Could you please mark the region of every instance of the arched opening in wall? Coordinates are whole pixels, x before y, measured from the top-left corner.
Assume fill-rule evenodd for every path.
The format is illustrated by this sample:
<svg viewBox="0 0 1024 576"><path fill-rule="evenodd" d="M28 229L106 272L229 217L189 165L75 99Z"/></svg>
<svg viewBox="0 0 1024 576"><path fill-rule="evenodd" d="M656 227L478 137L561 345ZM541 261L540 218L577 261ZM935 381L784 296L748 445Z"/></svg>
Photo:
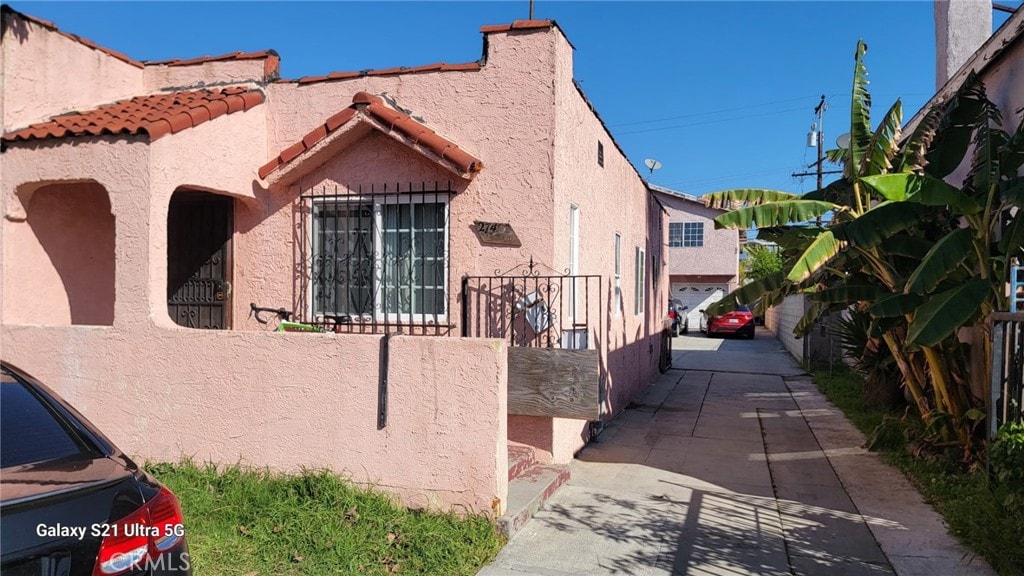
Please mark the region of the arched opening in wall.
<svg viewBox="0 0 1024 576"><path fill-rule="evenodd" d="M115 288L115 221L107 191L101 184L91 181L32 184L19 191L27 201L25 221L19 222L6 222L4 228L3 302L4 322L14 324L71 325L112 325L114 318ZM38 185L33 192L27 189Z"/></svg>
<svg viewBox="0 0 1024 576"><path fill-rule="evenodd" d="M167 275L167 291L168 313L171 319L180 326L201 329L229 329L231 325L232 242L234 211L234 199L228 196L179 187L172 196L168 210Z"/></svg>

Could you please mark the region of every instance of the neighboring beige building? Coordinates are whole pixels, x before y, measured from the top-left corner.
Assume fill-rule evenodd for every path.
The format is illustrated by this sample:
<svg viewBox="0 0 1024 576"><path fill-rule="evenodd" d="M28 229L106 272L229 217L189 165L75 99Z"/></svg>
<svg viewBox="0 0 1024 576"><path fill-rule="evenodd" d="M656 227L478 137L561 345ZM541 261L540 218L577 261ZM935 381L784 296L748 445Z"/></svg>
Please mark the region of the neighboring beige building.
<svg viewBox="0 0 1024 576"><path fill-rule="evenodd" d="M649 187L668 214L668 239L667 244L670 297L689 307L687 313L691 329L699 326L700 311L739 287L739 261L741 232L733 229L715 229L714 218L726 211L707 207L701 198L649 183Z"/></svg>

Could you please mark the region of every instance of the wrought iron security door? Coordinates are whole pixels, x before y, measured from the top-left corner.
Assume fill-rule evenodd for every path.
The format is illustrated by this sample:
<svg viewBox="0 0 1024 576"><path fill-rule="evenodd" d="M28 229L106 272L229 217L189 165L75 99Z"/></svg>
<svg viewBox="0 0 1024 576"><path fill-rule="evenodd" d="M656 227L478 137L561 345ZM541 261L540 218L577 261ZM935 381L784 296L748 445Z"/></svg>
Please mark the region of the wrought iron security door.
<svg viewBox="0 0 1024 576"><path fill-rule="evenodd" d="M178 324L189 328L210 329L226 329L230 327L230 302L231 240L233 225L233 200L227 197L199 192L176 192L171 201L168 216L168 314Z"/></svg>

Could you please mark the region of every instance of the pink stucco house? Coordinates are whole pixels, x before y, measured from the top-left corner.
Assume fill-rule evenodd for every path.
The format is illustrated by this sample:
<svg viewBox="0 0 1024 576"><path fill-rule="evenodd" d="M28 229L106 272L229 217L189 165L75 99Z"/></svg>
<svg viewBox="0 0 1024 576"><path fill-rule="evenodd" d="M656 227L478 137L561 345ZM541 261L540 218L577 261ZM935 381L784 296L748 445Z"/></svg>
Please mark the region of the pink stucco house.
<svg viewBox="0 0 1024 576"><path fill-rule="evenodd" d="M651 184L650 188L667 212L667 251L670 297L689 307L687 311L690 327L696 329L700 320L700 311L739 287L739 262L742 240L740 231L726 229L715 229L714 218L726 211L707 206L701 198L675 190Z"/></svg>
<svg viewBox="0 0 1024 576"><path fill-rule="evenodd" d="M272 51L143 63L5 7L3 12L2 175L2 356L53 386L125 449L146 459L238 461L285 470L322 466L393 492L410 505L503 513L508 495L510 447L543 463L564 464L612 416L657 375L663 307L667 294L665 214L573 80L573 48L555 22L543 20L483 27L484 53L480 61L280 79L278 55ZM295 320L328 328L326 333L272 332L250 315L251 304L289 310Z"/></svg>

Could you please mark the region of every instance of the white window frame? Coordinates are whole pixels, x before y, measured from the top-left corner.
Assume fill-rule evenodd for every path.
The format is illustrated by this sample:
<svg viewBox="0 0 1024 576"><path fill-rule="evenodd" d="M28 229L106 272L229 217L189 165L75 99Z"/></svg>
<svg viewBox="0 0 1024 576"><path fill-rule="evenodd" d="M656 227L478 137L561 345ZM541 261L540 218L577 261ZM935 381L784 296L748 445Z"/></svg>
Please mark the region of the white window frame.
<svg viewBox="0 0 1024 576"><path fill-rule="evenodd" d="M569 215L569 272L573 277L570 281L570 290L567 315L570 320L574 320L576 316L578 291L575 276L579 276L579 256L580 240L579 236L580 224L580 211L579 206L571 203Z"/></svg>
<svg viewBox="0 0 1024 576"><path fill-rule="evenodd" d="M374 310L372 314L373 320L378 323L382 322L420 324L434 323L447 324L450 304L449 281L451 263L450 240L450 199L447 195L436 197L432 194L403 194L399 196L388 196L384 199L372 196L364 197L356 196L343 198L345 203L355 205L372 205L373 217L373 253L374 267L373 274ZM442 313L385 313L383 300L384 280L382 266L384 233L383 226L383 206L402 204L444 204L443 236L444 240L444 276L442 285L437 288L444 292ZM316 231L316 216L325 206L331 207L338 198L329 196L314 199L310 214L311 222L307 239L311 260L317 257ZM325 312L316 310L315 291L315 283L311 278L307 291L307 313L310 318L324 317ZM363 314L352 317L366 318L371 315Z"/></svg>
<svg viewBox="0 0 1024 576"><path fill-rule="evenodd" d="M636 275L635 282L635 315L642 315L645 311L646 290L645 281L646 255L644 249L639 246L635 246L635 271Z"/></svg>
<svg viewBox="0 0 1024 576"><path fill-rule="evenodd" d="M704 246L704 222L683 222L682 248L699 248Z"/></svg>
<svg viewBox="0 0 1024 576"><path fill-rule="evenodd" d="M683 247L684 228L685 229L684 222L669 222L669 248Z"/></svg>
<svg viewBox="0 0 1024 576"><path fill-rule="evenodd" d="M623 311L623 305L621 281L621 251L622 237L620 233L616 233L614 238L614 313L617 318Z"/></svg>

